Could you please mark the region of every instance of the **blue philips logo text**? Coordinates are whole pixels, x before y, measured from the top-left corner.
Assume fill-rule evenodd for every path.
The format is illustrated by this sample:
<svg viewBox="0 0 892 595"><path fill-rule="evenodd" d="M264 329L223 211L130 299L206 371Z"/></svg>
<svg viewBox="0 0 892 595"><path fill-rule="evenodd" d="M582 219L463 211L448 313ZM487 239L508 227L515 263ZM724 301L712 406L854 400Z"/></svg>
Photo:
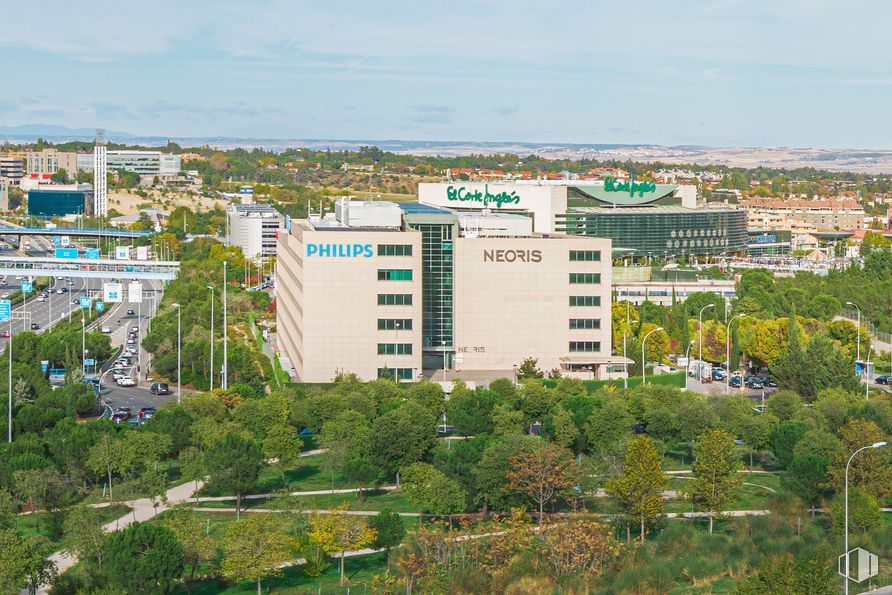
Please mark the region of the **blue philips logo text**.
<svg viewBox="0 0 892 595"><path fill-rule="evenodd" d="M306 254L309 258L311 256L330 257L373 257L373 250L371 244L306 244Z"/></svg>

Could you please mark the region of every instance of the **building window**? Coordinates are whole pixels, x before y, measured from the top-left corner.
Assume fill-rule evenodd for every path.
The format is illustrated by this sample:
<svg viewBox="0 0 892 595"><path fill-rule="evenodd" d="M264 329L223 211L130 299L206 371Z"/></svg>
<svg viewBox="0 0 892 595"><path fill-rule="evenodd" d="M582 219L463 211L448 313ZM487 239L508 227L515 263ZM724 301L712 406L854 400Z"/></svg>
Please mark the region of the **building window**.
<svg viewBox="0 0 892 595"><path fill-rule="evenodd" d="M410 269L379 269L377 275L378 281L412 281L413 277L413 271Z"/></svg>
<svg viewBox="0 0 892 595"><path fill-rule="evenodd" d="M569 329L573 330L584 329L600 329L600 319L569 319Z"/></svg>
<svg viewBox="0 0 892 595"><path fill-rule="evenodd" d="M388 378L403 381L409 381L413 379L413 368L377 368L377 378Z"/></svg>
<svg viewBox="0 0 892 595"><path fill-rule="evenodd" d="M569 273L569 282L572 284L599 284L601 279L601 273Z"/></svg>
<svg viewBox="0 0 892 595"><path fill-rule="evenodd" d="M599 306L601 305L600 296L569 296L569 306L574 307L586 307Z"/></svg>
<svg viewBox="0 0 892 595"><path fill-rule="evenodd" d="M583 251L575 250L571 250L569 261L577 261L596 262L601 260L601 252L598 250L587 250Z"/></svg>
<svg viewBox="0 0 892 595"><path fill-rule="evenodd" d="M412 245L400 245L378 244L378 256L412 256Z"/></svg>
<svg viewBox="0 0 892 595"><path fill-rule="evenodd" d="M600 352L600 342L594 341L571 341L569 344L569 352Z"/></svg>
<svg viewBox="0 0 892 595"><path fill-rule="evenodd" d="M378 305L412 305L412 294L378 294L377 299Z"/></svg>
<svg viewBox="0 0 892 595"><path fill-rule="evenodd" d="M412 343L379 343L377 346L377 351L378 355L412 355Z"/></svg>
<svg viewBox="0 0 892 595"><path fill-rule="evenodd" d="M377 326L378 330L412 330L413 326L413 319L377 319Z"/></svg>

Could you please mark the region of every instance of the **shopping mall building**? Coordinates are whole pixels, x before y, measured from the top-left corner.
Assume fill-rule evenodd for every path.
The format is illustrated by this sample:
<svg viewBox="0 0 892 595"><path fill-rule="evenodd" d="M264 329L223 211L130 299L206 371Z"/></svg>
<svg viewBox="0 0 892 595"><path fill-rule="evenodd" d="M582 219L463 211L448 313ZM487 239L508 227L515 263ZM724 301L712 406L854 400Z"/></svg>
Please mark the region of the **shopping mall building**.
<svg viewBox="0 0 892 595"><path fill-rule="evenodd" d="M660 184L646 181L607 179L600 181L566 180L536 180L493 183L455 181L419 184L419 203L467 213L493 212L518 214L531 218L535 232L609 238L612 242L613 256L654 257L677 257L683 255L714 255L742 253L747 250L747 224L745 210L722 206L717 208L698 206L695 186Z"/></svg>
<svg viewBox="0 0 892 595"><path fill-rule="evenodd" d="M334 212L301 220L286 219L277 244L277 329L279 344L299 381L312 382L329 381L339 373L354 373L366 380L387 375L403 380L417 379L423 371L444 370L474 374L481 378L510 377L525 357L535 357L541 370L559 369L566 375L601 379L621 369L624 359L611 354L611 240L541 230L541 220L526 213L505 213L496 208L464 212L421 203L404 204L342 200L336 204ZM540 189L544 209L550 205L545 196L560 189Z"/></svg>

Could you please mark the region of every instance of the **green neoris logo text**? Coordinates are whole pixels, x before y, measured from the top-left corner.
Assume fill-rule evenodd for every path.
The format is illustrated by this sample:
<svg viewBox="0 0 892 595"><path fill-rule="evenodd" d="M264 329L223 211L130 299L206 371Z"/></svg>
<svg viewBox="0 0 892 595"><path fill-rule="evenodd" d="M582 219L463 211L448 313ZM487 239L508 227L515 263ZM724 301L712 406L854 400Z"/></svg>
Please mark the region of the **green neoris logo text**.
<svg viewBox="0 0 892 595"><path fill-rule="evenodd" d="M468 190L464 187L455 188L451 185L447 187L447 197L449 201L458 201L462 202L471 201L481 203L485 208L493 203L499 208L504 204L518 204L520 199L516 192L503 192L495 194L489 192L488 185L485 185L483 193L479 190Z"/></svg>
<svg viewBox="0 0 892 595"><path fill-rule="evenodd" d="M607 176L604 180L604 189L608 192L628 192L630 196L634 196L637 192L639 197L643 197L645 192L654 192L656 189L656 183L649 181L637 182L633 173L630 180L626 181L618 182L616 176Z"/></svg>

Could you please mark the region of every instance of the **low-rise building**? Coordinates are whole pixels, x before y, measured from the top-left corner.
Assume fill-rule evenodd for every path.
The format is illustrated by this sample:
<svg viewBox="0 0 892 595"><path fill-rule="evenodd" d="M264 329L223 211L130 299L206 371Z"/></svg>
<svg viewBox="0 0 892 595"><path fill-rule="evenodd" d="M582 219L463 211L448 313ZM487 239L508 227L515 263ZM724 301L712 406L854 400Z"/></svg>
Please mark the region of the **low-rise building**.
<svg viewBox="0 0 892 595"><path fill-rule="evenodd" d="M68 174L73 177L77 169L77 153L73 152L63 152L53 148L46 148L39 151L29 151L25 153L26 167L26 173L29 178L40 179L45 179L57 173L60 169L64 169Z"/></svg>
<svg viewBox="0 0 892 595"><path fill-rule="evenodd" d="M73 184L69 185L42 185L28 191L27 196L27 214L45 218L68 215L85 215L89 216L93 214L93 187L88 184Z"/></svg>
<svg viewBox="0 0 892 595"><path fill-rule="evenodd" d="M268 205L259 203L243 204L237 203L229 206L227 211L228 233L227 238L229 245L239 246L246 258L265 260L276 255L276 239L278 232L283 226L284 220L280 213Z"/></svg>
<svg viewBox="0 0 892 595"><path fill-rule="evenodd" d="M851 198L818 200L797 199L787 200L768 198L753 198L742 202L747 214L748 226L753 228L774 227L792 219L797 220L821 230L851 230L864 228L865 222L865 211L858 201Z"/></svg>
<svg viewBox="0 0 892 595"><path fill-rule="evenodd" d="M18 156L0 155L0 178L5 179L9 186L18 186L25 174L24 169L24 159Z"/></svg>
<svg viewBox="0 0 892 595"><path fill-rule="evenodd" d="M142 176L149 176L163 178L169 176L177 176L181 169L181 160L179 155L173 154L166 154L159 151L127 150L107 150L106 155L107 168L108 172L115 172L121 170L136 173ZM94 171L93 153L88 154L78 154L76 158L77 170Z"/></svg>

